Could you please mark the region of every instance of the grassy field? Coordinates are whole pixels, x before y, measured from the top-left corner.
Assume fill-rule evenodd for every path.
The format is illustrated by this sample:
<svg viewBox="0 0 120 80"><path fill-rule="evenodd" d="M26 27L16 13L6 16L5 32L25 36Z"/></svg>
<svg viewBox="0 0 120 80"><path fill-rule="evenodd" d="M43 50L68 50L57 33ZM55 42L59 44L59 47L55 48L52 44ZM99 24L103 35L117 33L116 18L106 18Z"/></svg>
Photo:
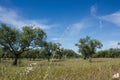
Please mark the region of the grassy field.
<svg viewBox="0 0 120 80"><path fill-rule="evenodd" d="M90 62L88 60L78 59L67 59L64 61L47 62L46 60L37 61L21 60L21 64L17 66L12 66L11 63L11 59L10 61L6 60L8 61L5 60L0 63L0 80L110 80L112 79L112 75L117 72L120 72L120 59L115 59L107 58L101 59L103 58L95 58L97 59L92 59L92 63L88 63Z"/></svg>

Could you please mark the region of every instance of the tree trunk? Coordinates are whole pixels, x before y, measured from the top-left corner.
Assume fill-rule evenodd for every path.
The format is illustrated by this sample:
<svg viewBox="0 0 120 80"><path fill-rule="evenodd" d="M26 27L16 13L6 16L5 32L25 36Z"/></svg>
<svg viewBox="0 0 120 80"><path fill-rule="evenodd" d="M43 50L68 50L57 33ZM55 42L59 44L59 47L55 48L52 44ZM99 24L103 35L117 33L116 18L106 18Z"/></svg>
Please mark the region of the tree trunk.
<svg viewBox="0 0 120 80"><path fill-rule="evenodd" d="M48 59L47 57L48 61L49 63L50 61L51 53L49 51L48 53Z"/></svg>
<svg viewBox="0 0 120 80"><path fill-rule="evenodd" d="M86 57L84 57L84 60L86 60Z"/></svg>
<svg viewBox="0 0 120 80"><path fill-rule="evenodd" d="M17 65L18 61L18 55L19 57L18 53L16 56L15 54L15 58L13 62L13 65Z"/></svg>
<svg viewBox="0 0 120 80"><path fill-rule="evenodd" d="M48 62L50 62L50 58L48 56Z"/></svg>

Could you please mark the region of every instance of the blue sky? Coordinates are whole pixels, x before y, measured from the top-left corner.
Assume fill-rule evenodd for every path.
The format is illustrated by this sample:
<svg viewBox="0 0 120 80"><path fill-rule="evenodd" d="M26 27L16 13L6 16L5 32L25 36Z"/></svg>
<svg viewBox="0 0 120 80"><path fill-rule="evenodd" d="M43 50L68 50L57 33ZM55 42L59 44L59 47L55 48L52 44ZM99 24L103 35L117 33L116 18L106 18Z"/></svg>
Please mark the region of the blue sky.
<svg viewBox="0 0 120 80"><path fill-rule="evenodd" d="M60 42L62 43L62 47L69 49L72 49L77 52L78 48L75 46L73 45L78 42L80 38L84 37L87 35L97 39L101 41L103 44L104 45L102 49L107 49L113 47L120 47L120 46L117 45L117 42L120 42L120 0L0 0L0 22L3 22L11 25L19 29L23 26L28 25L35 25L36 27L40 27L46 31L48 37L47 40L49 41L56 42Z"/></svg>

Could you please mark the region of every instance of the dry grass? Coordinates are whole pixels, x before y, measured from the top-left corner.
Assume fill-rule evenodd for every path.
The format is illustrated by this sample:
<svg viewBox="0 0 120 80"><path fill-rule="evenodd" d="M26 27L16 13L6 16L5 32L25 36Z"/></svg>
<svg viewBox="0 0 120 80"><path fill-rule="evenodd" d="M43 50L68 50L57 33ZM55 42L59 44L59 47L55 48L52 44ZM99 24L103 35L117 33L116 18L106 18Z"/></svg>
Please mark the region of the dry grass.
<svg viewBox="0 0 120 80"><path fill-rule="evenodd" d="M68 59L64 61L53 62L50 64L46 61L33 61L22 60L22 63L19 68L18 66L16 67L9 64L11 63L4 64L6 63L0 63L0 80L44 80L42 79L47 80L112 80L112 75L117 72L120 72L120 59L116 59L106 58L105 59L99 58L101 59L95 58L97 59L92 59L92 63L89 63L89 61L81 59ZM33 66L33 70L32 70L27 74L25 74L25 69L28 65L29 64L34 62L38 63L36 64L38 65Z"/></svg>

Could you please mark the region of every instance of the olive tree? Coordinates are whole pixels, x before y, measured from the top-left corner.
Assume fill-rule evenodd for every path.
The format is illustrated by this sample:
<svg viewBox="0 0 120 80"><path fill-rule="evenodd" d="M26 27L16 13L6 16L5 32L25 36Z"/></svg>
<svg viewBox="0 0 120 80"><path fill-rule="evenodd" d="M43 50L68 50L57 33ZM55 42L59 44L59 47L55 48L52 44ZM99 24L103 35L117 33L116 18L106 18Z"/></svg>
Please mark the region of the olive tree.
<svg viewBox="0 0 120 80"><path fill-rule="evenodd" d="M0 37L0 46L1 44L2 48L5 48L9 50L14 56L14 58L13 65L17 65L18 58L20 57L23 52L27 51L31 48L36 47L40 47L44 45L42 44L44 41L46 37L46 33L40 28L35 28L31 26L26 26L21 29L23 30L18 30L15 28L9 26L5 24L1 24L0 29L0 34L1 32Z"/></svg>
<svg viewBox="0 0 120 80"><path fill-rule="evenodd" d="M97 48L101 48L102 47L102 43L98 40L96 39L92 39L88 36L84 37L86 38L81 38L79 41L79 43L75 44L79 49L79 51L82 55L84 59L92 57L93 54L95 54Z"/></svg>
<svg viewBox="0 0 120 80"><path fill-rule="evenodd" d="M44 48L46 51L47 52L46 57L48 60L49 62L51 57L54 53L55 53L56 49L60 47L59 46L62 44L50 42L45 42L44 44ZM54 56L53 55L53 57L54 57Z"/></svg>

